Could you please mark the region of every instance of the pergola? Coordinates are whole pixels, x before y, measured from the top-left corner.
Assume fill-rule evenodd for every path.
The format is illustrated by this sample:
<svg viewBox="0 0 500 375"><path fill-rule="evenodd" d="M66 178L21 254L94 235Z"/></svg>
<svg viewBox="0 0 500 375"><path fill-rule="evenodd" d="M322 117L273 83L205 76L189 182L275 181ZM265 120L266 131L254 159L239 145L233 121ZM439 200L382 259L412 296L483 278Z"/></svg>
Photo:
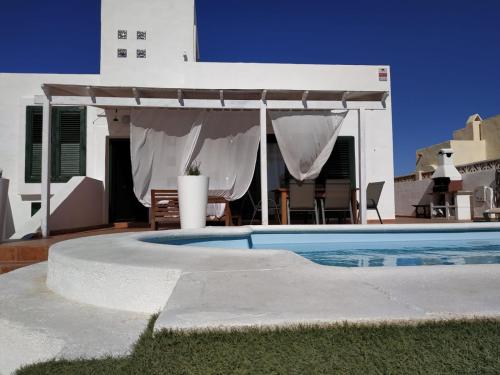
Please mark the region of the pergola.
<svg viewBox="0 0 500 375"><path fill-rule="evenodd" d="M267 134L267 110L354 110L358 112L358 155L360 218L362 225L367 223L366 212L366 157L365 148L366 110L385 110L388 91L338 91L255 89L212 89L178 88L127 87L117 86L93 86L62 84L43 84L42 88L45 94L43 104L42 161L41 197L42 201L42 217L41 230L44 237L49 236L51 155L51 106L93 106L103 108L163 108L260 110L260 160L262 215L262 225L268 225L267 145L265 141Z"/></svg>

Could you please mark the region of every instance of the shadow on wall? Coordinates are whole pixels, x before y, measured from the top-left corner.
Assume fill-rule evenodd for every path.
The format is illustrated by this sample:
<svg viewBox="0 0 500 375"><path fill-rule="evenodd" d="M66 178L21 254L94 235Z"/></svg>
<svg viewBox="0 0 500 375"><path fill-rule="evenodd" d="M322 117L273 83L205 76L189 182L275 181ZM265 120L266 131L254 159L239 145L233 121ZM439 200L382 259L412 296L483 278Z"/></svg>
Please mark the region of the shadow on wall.
<svg viewBox="0 0 500 375"><path fill-rule="evenodd" d="M104 189L102 181L86 177L74 177L66 185L67 193L63 190L51 199L51 206L50 225L52 230L67 230L71 229L91 227L105 224L103 220L103 203Z"/></svg>
<svg viewBox="0 0 500 375"><path fill-rule="evenodd" d="M433 183L431 179L425 179L427 180L413 181L408 181L395 183L395 200L396 216L407 216L411 217L415 216L415 208L411 205L424 204L429 204L432 196L429 194L432 190Z"/></svg>
<svg viewBox="0 0 500 375"><path fill-rule="evenodd" d="M434 185L432 180L431 179L429 183L428 184L427 182L427 187L423 193L423 195L419 202L417 203L420 205L426 204L430 204L432 200L433 196L432 197L433 187ZM425 186L426 185L424 182L423 186Z"/></svg>
<svg viewBox="0 0 500 375"><path fill-rule="evenodd" d="M102 181L83 176L77 176L70 179L57 193L53 195L50 201L51 210L50 219L50 226L51 230L64 230L93 227L105 224L103 207L104 190ZM40 226L42 219L42 212L40 209L35 215L22 226L11 236L11 239L21 239L30 236L40 230Z"/></svg>
<svg viewBox="0 0 500 375"><path fill-rule="evenodd" d="M15 232L15 228L12 211L9 198L7 198L6 205L6 214L5 219L4 238L7 239L12 236Z"/></svg>

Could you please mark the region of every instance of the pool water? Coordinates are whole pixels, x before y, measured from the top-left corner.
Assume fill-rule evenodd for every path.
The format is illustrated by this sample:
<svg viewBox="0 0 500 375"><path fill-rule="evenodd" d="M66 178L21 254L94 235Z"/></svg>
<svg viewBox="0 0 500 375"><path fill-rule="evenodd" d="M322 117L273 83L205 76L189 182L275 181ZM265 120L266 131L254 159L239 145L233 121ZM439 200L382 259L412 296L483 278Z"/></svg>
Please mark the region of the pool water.
<svg viewBox="0 0 500 375"><path fill-rule="evenodd" d="M401 266L441 265L486 264L500 263L500 241L482 240L467 241L421 241L417 243L393 241L370 243L316 243L310 244L302 243L298 244L282 243L278 248L292 251L316 263L329 266L356 267ZM253 249L269 249L270 245L260 244Z"/></svg>
<svg viewBox="0 0 500 375"><path fill-rule="evenodd" d="M160 237L147 239L148 242L176 245L258 250L289 250L311 261L322 265L346 267L416 266L482 264L500 264L500 231L500 230L434 230L430 231L416 230L388 230L348 232L337 231L333 232L261 232L255 231L248 235L235 236L231 235L225 236L173 238Z"/></svg>

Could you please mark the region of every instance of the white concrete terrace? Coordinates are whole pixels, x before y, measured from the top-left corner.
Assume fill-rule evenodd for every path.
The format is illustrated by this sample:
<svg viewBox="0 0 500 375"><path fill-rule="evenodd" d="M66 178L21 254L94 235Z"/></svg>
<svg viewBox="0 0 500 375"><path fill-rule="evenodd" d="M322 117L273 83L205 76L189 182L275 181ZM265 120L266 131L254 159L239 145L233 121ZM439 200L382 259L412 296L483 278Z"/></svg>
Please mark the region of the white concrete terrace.
<svg viewBox="0 0 500 375"><path fill-rule="evenodd" d="M301 226L257 227L209 228L196 231L176 231L103 235L61 242L51 247L49 262L27 267L2 276L0 281L0 374L12 372L21 365L55 357L71 359L126 354L145 327L150 313L161 312L154 329L189 329L345 322L390 322L500 316L500 264L358 268L354 269L318 265L288 251L209 248L158 244L141 241L146 238L167 236L173 239L194 236L241 236L255 231L271 233L276 230L290 232L304 230ZM309 226L308 232L351 232L354 237L357 233L423 230L430 231L453 230L458 231L499 230L499 223L479 224L334 226Z"/></svg>

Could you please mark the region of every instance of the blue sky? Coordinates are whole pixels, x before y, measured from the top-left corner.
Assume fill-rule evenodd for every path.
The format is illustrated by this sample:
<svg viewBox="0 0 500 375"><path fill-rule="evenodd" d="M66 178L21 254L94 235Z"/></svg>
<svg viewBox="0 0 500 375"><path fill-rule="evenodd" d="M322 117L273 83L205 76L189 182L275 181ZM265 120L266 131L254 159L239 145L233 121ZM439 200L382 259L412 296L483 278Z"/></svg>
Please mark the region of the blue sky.
<svg viewBox="0 0 500 375"><path fill-rule="evenodd" d="M500 113L500 26L498 20L500 0L465 1L461 0L388 0L384 1L362 0L339 1L329 0L251 0L197 0L201 60L206 61L227 61L334 64L389 64L392 70L392 86L395 174L409 173L414 169L416 148L450 139L453 130L463 126L468 115L476 112L487 118ZM0 57L0 72L99 73L100 2L96 0L53 0L41 2L32 0L16 1L1 0L0 35L2 46Z"/></svg>

